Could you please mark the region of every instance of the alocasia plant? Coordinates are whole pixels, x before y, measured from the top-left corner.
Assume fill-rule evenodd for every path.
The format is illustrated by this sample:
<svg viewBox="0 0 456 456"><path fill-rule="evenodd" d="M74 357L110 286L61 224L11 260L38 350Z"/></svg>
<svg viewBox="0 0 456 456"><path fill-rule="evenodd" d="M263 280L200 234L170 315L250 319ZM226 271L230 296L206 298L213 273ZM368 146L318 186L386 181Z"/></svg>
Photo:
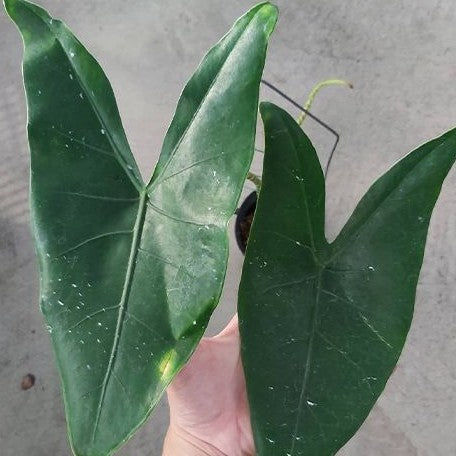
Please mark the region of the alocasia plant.
<svg viewBox="0 0 456 456"><path fill-rule="evenodd" d="M429 221L443 181L456 159L456 129L423 145L400 161L370 187L334 243L328 243L325 237L325 184L322 170L313 146L294 119L278 107L266 103L261 105L266 145L262 186L245 258L239 294L239 312L243 360L256 447L258 456L332 456L355 432L364 420L382 391L398 359L411 323L418 277L422 263Z"/></svg>
<svg viewBox="0 0 456 456"><path fill-rule="evenodd" d="M106 456L123 443L146 418L173 377L193 352L219 299L224 279L228 252L227 223L234 211L252 158L257 112L259 86L268 39L276 23L277 9L269 3L259 4L238 20L232 29L206 56L183 92L152 178L147 186L143 181L126 139L110 84L99 65L64 24L36 5L22 0L5 0L6 10L18 27L24 40L24 77L28 107L28 133L31 155L31 197L32 221L40 267L41 306L51 334L63 387L70 441L77 456Z"/></svg>
<svg viewBox="0 0 456 456"><path fill-rule="evenodd" d="M227 262L227 222L233 213L252 158L260 81L268 39L277 20L277 8L266 2L252 8L206 56L182 93L153 176L147 186L143 181L126 140L110 84L98 64L62 22L54 19L38 6L22 0L5 0L6 10L21 31L24 41L24 76L28 107L28 132L31 155L31 200L33 231L36 239L41 281L41 304L52 338L62 380L70 440L76 456L107 456L123 443L146 418L171 380L192 354L219 299ZM243 359L256 448L258 456L331 456L355 433L380 394L400 355L412 318L415 294L431 214L443 181L456 158L456 129L426 144L404 158L371 187L335 241L329 244L325 237L325 189L323 173L313 146L290 115L271 104L262 104L266 143L263 183L244 264L239 296L239 309Z"/></svg>

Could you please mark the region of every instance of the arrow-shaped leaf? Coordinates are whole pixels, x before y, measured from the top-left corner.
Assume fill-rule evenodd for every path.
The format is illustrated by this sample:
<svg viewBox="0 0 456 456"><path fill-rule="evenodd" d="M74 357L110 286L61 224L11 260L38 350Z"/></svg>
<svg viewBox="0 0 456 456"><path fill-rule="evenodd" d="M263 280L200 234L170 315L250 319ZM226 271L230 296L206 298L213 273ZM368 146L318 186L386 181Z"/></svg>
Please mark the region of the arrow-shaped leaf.
<svg viewBox="0 0 456 456"><path fill-rule="evenodd" d="M169 382L190 356L203 333L211 313L219 300L226 268L228 239L226 225L235 208L252 157L259 87L268 38L276 22L277 10L268 3L259 4L237 21L233 28L207 55L183 92L176 114L165 140L160 160L150 185L144 185L126 139L110 84L99 65L63 23L54 19L36 5L20 0L5 0L6 9L21 31L25 43L24 74L28 105L28 131L31 154L31 207L41 274L41 306L51 333L63 385L70 438L75 455L104 456L124 442L149 414Z"/></svg>
<svg viewBox="0 0 456 456"><path fill-rule="evenodd" d="M261 111L265 126L266 148L262 187L245 259L239 295L239 310L243 358L254 433L258 455L332 456L355 432L364 420L382 391L400 355L412 318L416 288L431 214L445 177L456 159L456 129L422 146L404 158L374 184L361 201L338 237L331 245L327 243L324 233L325 190L323 174L316 154L308 138L288 114L271 104L262 104Z"/></svg>

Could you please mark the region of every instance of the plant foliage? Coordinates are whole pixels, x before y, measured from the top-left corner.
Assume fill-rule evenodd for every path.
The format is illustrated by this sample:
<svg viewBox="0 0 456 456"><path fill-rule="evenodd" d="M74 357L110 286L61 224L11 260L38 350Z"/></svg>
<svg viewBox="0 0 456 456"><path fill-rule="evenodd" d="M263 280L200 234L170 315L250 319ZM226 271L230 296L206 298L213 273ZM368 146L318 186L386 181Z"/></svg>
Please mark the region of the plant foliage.
<svg viewBox="0 0 456 456"><path fill-rule="evenodd" d="M239 294L239 312L243 360L256 447L258 456L331 456L348 441L364 420L382 391L398 360L412 320L417 282L422 262L430 218L444 179L456 159L456 130L451 131L410 153L373 184L361 201L335 241L329 245L325 237L325 182L318 158L309 140L298 125L286 112L269 103L263 103L261 109L265 130L266 147L262 186L246 252Z"/></svg>
<svg viewBox="0 0 456 456"><path fill-rule="evenodd" d="M127 142L111 87L100 66L65 25L34 4L20 0L5 0L8 13L19 28L24 41L24 77L28 107L28 133L31 156L31 197L32 221L40 267L41 305L52 339L63 386L67 420L72 448L77 456L103 456L109 454L130 436L149 414L166 387L194 350L219 299L225 275L228 251L227 222L234 212L253 154L259 87L268 39L276 23L277 9L269 3L259 4L239 19L231 30L206 56L182 93L152 178L147 186L143 181Z"/></svg>

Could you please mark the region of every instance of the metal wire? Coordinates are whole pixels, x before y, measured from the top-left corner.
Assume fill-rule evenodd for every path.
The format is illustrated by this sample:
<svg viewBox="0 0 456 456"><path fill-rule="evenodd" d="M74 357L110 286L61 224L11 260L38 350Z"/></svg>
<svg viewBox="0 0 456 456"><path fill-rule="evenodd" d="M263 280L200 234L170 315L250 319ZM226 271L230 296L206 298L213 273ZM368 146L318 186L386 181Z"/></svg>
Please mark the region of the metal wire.
<svg viewBox="0 0 456 456"><path fill-rule="evenodd" d="M331 151L325 168L324 175L326 180L329 169L331 163L336 149L340 139L339 133L337 132L325 122L320 119L302 106L274 85L266 80L262 78L261 82L293 105L297 108L304 112L312 119L336 137L335 141Z"/></svg>

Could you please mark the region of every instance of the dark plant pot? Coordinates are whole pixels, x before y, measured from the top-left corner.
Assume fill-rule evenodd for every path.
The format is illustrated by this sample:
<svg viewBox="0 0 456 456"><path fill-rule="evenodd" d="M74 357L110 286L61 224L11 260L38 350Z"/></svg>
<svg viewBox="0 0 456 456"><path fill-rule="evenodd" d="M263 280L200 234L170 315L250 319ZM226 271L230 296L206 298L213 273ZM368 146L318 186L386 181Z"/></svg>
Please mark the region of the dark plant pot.
<svg viewBox="0 0 456 456"><path fill-rule="evenodd" d="M235 223L235 235L238 246L241 251L245 254L248 239L252 222L256 207L257 199L257 193L258 192L254 191L248 195L241 205L237 211L237 215Z"/></svg>

